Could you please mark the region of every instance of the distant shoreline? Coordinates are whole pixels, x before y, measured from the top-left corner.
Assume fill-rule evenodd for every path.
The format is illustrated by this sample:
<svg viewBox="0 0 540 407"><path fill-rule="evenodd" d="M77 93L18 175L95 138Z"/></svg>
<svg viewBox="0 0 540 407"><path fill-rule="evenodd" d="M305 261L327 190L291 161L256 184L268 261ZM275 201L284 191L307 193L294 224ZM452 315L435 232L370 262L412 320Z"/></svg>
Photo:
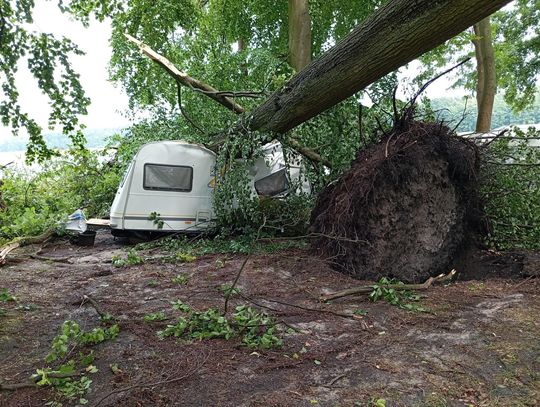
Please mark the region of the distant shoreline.
<svg viewBox="0 0 540 407"><path fill-rule="evenodd" d="M125 129L119 128L102 128L100 129L86 129L84 132L86 140L86 147L90 149L100 148L105 146L109 138L116 134L120 133ZM11 153L15 154L25 152L28 141L28 137L9 136L0 136L0 154L7 153ZM69 148L70 140L67 136L60 133L45 133L44 138L48 146L51 148L63 150Z"/></svg>

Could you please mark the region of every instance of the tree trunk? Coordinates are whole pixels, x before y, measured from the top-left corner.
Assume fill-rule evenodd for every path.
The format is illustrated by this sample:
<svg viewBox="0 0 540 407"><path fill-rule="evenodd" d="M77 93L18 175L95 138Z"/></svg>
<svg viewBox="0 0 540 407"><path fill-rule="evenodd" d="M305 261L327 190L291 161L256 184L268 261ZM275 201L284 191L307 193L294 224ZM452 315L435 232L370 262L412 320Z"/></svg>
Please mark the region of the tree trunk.
<svg viewBox="0 0 540 407"><path fill-rule="evenodd" d="M250 129L283 133L306 121L338 103L387 74L441 44L499 9L511 0L417 0L413 2L406 0L390 0L382 6L371 16L357 27L344 39L293 77L282 89L276 92L264 103L251 113Z"/></svg>
<svg viewBox="0 0 540 407"><path fill-rule="evenodd" d="M289 35L289 61L291 65L297 73L311 62L311 17L310 17L308 0L288 0L288 7Z"/></svg>
<svg viewBox="0 0 540 407"><path fill-rule="evenodd" d="M241 53L245 51L247 47L246 42L244 38L240 37L238 41L238 52ZM242 62L240 65L240 69L241 73L246 78L249 74L247 62Z"/></svg>
<svg viewBox="0 0 540 407"><path fill-rule="evenodd" d="M488 17L474 25L474 32L476 37L473 41L475 48L475 53L477 64L477 92L476 96L478 109L478 113L476 125L476 132L483 133L491 131L491 125L494 101L497 87L496 76L495 56L492 41L490 18Z"/></svg>

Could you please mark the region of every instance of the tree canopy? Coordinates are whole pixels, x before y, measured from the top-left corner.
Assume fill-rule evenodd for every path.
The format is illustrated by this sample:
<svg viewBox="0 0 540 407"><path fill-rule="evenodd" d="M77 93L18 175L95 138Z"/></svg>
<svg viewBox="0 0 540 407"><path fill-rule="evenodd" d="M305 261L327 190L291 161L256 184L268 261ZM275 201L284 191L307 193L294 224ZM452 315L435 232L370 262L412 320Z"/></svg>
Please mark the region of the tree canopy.
<svg viewBox="0 0 540 407"><path fill-rule="evenodd" d="M494 14L491 19L493 44L495 52L495 59L498 89L502 91L505 101L516 110L523 110L534 102L540 69L540 0L516 0L510 5ZM468 56L474 56L473 42L475 35L472 30L467 30L439 47L423 55L420 59L423 63L424 72L418 79L422 81L431 76L436 70L448 65L454 64ZM472 92L476 91L477 75L475 68L476 62L473 58L469 63L465 64L454 76L454 87L464 87Z"/></svg>
<svg viewBox="0 0 540 407"><path fill-rule="evenodd" d="M79 80L79 76L72 67L69 58L73 55L79 55L83 53L69 38L57 38L50 34L36 31L32 28L34 1L1 0L0 5L0 78L3 96L0 100L0 112L3 126L9 126L16 135L21 129L26 129L30 140L28 144L27 155L29 160L36 158L48 158L54 153L47 146L42 137L42 129L38 124L20 105L20 96L16 76L18 69L26 62L27 68L36 80L37 86L48 97L50 113L47 126L52 129L59 125L63 133L69 136L75 145L83 146L84 141L78 116L86 113L90 101L85 95Z"/></svg>

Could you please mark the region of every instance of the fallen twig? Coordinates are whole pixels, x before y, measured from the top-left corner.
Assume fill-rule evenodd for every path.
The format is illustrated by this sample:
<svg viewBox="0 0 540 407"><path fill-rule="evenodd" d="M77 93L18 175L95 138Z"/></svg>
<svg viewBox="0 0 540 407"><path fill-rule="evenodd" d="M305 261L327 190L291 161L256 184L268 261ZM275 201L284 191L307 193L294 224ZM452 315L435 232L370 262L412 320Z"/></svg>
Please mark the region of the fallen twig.
<svg viewBox="0 0 540 407"><path fill-rule="evenodd" d="M338 376L331 380L328 384L322 386L325 387L332 387L337 381L341 380L341 379L346 377L346 374L342 374Z"/></svg>
<svg viewBox="0 0 540 407"><path fill-rule="evenodd" d="M431 277L422 284L390 284L384 285L385 288L402 291L403 290L426 290L434 283L438 282L439 283L451 280L457 271L454 269L446 275L442 274L436 277ZM368 294L372 292L374 288L373 284L368 286L363 286L355 287L330 294L321 296L319 301L324 302L340 298L351 295L360 294Z"/></svg>
<svg viewBox="0 0 540 407"><path fill-rule="evenodd" d="M513 289L518 288L528 283L532 280L538 276L530 275L532 276L529 276L519 283L514 286Z"/></svg>
<svg viewBox="0 0 540 407"><path fill-rule="evenodd" d="M0 248L0 266L4 265L7 257L10 252L20 247L32 244L42 243L54 236L55 232L54 230L49 230L38 236L27 236L19 237L13 240Z"/></svg>
<svg viewBox="0 0 540 407"><path fill-rule="evenodd" d="M111 391L105 395L94 404L93 407L98 407L104 401L108 398L114 395L119 393L123 393L137 388L145 388L154 387L162 385L167 384L178 382L187 378L193 375L199 371L204 365L211 355L209 353L194 369L186 374L179 377L154 382L146 383L137 383L133 385Z"/></svg>
<svg viewBox="0 0 540 407"><path fill-rule="evenodd" d="M18 383L9 384L5 384L0 381L0 391L13 391L24 388L28 388L41 387L36 383L43 377L37 374L31 378L27 381ZM59 373L47 373L47 377L50 378L61 379L80 376L86 372L82 371L81 372Z"/></svg>
<svg viewBox="0 0 540 407"><path fill-rule="evenodd" d="M83 298L83 302L82 300L81 305L88 303L93 307L98 314L102 320L106 320L117 319L109 313L103 311L103 310L99 304L92 298L90 296L84 295Z"/></svg>
<svg viewBox="0 0 540 407"><path fill-rule="evenodd" d="M241 274L243 271L245 267L251 256L249 255L248 255L243 262L238 272L232 285L225 294L224 312L224 316L228 311L228 304L229 300L233 293Z"/></svg>
<svg viewBox="0 0 540 407"><path fill-rule="evenodd" d="M353 314L341 313L321 308L315 308L307 307L296 304L288 303L280 300L264 298L264 301L272 302L283 305L311 312L324 313L332 314L333 315L351 319L358 320L359 318ZM243 298L251 300L250 298L242 295Z"/></svg>

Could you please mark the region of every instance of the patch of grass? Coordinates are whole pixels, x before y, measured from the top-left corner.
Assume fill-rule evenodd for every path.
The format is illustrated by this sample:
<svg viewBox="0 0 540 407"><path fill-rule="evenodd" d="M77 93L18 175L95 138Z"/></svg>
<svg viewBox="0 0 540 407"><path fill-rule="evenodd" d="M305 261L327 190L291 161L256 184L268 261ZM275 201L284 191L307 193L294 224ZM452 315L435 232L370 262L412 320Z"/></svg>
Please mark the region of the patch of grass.
<svg viewBox="0 0 540 407"><path fill-rule="evenodd" d="M232 285L227 283L225 283L220 285L220 291L222 292L225 297L229 297L240 294L242 290L238 287L232 287Z"/></svg>
<svg viewBox="0 0 540 407"><path fill-rule="evenodd" d="M472 283L467 286L467 289L472 292L479 291L483 290L485 287L485 283L481 282L477 282L479 283Z"/></svg>
<svg viewBox="0 0 540 407"><path fill-rule="evenodd" d="M431 392L425 396L423 405L426 407L447 407L448 405L447 399L442 395L435 392Z"/></svg>
<svg viewBox="0 0 540 407"><path fill-rule="evenodd" d="M156 287L160 285L160 283L156 280L150 280L146 282L146 285L149 287Z"/></svg>
<svg viewBox="0 0 540 407"><path fill-rule="evenodd" d="M3 288L5 289L0 290L0 302L16 302L17 300L17 298L9 293L8 289Z"/></svg>

